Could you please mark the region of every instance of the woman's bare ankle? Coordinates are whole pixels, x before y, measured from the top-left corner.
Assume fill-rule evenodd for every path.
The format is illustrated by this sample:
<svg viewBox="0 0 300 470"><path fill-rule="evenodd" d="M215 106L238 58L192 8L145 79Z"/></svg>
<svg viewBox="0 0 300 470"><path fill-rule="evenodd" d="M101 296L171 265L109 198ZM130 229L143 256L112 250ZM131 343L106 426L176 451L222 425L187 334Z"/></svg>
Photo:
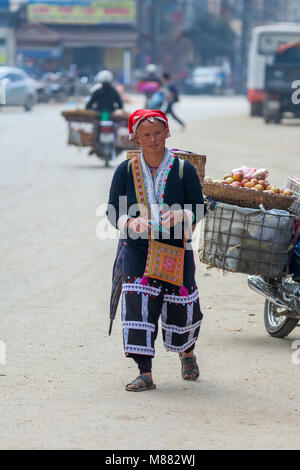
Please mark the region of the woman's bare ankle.
<svg viewBox="0 0 300 470"><path fill-rule="evenodd" d="M191 351L187 353L188 352L183 352L182 355L182 357L189 358L189 357L193 357L194 353L193 349L192 351Z"/></svg>

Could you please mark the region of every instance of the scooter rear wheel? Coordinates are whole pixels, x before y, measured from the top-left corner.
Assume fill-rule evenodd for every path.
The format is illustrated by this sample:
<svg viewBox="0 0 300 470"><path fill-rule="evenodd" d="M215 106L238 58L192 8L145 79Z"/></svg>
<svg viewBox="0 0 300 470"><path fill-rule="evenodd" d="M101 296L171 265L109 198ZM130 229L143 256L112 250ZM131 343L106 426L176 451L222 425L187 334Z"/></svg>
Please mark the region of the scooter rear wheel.
<svg viewBox="0 0 300 470"><path fill-rule="evenodd" d="M298 325L299 319L288 318L284 315L278 316L278 312L279 314L281 309L267 299L265 302L264 319L265 327L268 333L273 337L279 338L283 338L289 335L294 329Z"/></svg>

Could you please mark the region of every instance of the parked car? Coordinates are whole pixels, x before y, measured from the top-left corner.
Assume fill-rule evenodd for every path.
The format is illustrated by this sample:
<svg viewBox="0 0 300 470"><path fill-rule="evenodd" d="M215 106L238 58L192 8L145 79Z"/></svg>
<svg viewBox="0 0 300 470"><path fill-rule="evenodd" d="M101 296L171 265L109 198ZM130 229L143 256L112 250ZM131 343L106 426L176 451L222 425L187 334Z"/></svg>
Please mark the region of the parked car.
<svg viewBox="0 0 300 470"><path fill-rule="evenodd" d="M226 84L226 75L221 67L213 66L207 66L203 67L196 67L187 78L184 83L184 91L191 94L204 93L215 94L219 94L225 90Z"/></svg>
<svg viewBox="0 0 300 470"><path fill-rule="evenodd" d="M29 77L26 72L19 68L15 67L4 66L0 66L0 84L4 84L4 88L2 85L2 90L5 89L5 106L23 106L26 111L30 111L35 103L37 102L37 96L35 84L34 80Z"/></svg>

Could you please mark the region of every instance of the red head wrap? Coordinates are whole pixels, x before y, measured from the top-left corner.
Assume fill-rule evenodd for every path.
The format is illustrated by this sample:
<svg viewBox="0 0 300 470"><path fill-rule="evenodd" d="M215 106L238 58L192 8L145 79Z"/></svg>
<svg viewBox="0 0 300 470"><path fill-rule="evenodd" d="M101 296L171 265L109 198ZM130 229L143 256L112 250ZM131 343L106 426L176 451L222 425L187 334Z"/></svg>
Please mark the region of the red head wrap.
<svg viewBox="0 0 300 470"><path fill-rule="evenodd" d="M166 115L163 111L159 110L138 109L129 116L128 124L129 130L129 140L133 140L136 135L137 128L141 122L147 119L150 121L156 119L160 120L165 123L169 138L170 134L168 122L168 119Z"/></svg>

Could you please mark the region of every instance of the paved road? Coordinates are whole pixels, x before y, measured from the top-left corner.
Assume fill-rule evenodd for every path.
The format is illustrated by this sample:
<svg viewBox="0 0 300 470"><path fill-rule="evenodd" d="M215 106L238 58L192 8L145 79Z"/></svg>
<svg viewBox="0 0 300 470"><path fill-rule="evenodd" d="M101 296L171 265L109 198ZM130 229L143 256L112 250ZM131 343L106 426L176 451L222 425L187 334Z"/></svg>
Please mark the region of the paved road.
<svg viewBox="0 0 300 470"><path fill-rule="evenodd" d="M101 218L96 215L97 207L106 202L113 169L105 169L97 159L66 145L66 126L59 114L62 106L44 105L27 114L18 109L2 110L0 115L1 261L1 319L0 340L6 343L6 364L0 364L1 405L0 448L45 449L49 448L88 449L162 449L299 448L299 367L292 363L292 342L300 339L298 328L286 340L275 340L266 334L263 323L263 301L247 288L245 275L224 275L197 263L197 275L204 318L200 339L196 350L201 370L201 381L191 384L183 382L180 376L180 364L176 355L164 351L158 337L154 373L157 390L140 394L125 393L124 385L137 375L134 364L123 356L120 319L116 319L112 336L108 337L108 300L116 240L100 241L96 236L96 228ZM242 163L270 167L274 183L283 185L287 174L300 174L298 137L299 127L296 122L288 122L281 126L265 126L261 120L248 118L247 104L243 98L185 97L177 106L189 125L184 133L172 120L170 146L188 149L208 154L207 173L216 179Z"/></svg>

